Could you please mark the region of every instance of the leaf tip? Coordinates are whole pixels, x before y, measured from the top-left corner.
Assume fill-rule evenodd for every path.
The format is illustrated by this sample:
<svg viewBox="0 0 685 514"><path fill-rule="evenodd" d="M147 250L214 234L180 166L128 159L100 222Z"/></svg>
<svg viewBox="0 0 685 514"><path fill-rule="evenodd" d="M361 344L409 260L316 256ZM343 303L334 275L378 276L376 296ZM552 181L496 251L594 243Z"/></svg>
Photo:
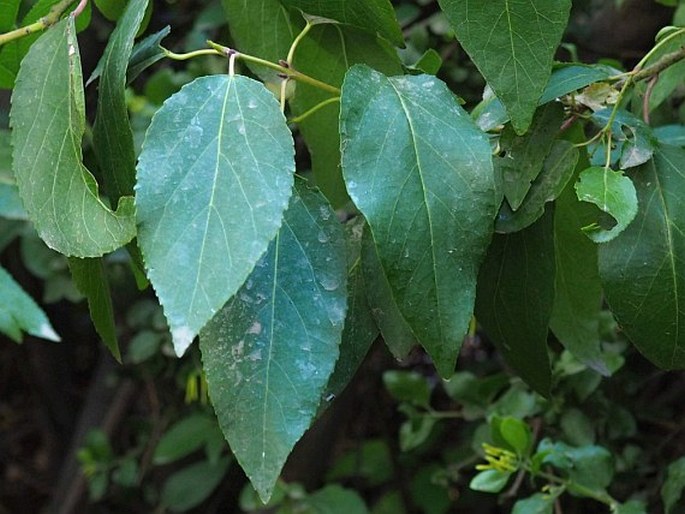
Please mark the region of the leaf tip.
<svg viewBox="0 0 685 514"><path fill-rule="evenodd" d="M186 325L182 325L173 328L171 331L174 349L178 358L182 357L193 341L196 335L195 331Z"/></svg>

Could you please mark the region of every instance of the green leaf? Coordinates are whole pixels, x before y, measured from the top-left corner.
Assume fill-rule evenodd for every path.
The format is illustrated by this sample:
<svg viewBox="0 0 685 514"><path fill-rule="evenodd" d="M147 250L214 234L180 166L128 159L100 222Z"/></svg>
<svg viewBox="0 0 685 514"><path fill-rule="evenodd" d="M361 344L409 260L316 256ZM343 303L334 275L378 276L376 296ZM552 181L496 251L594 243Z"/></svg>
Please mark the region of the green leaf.
<svg viewBox="0 0 685 514"><path fill-rule="evenodd" d="M24 205L41 238L52 248L68 256L79 257L97 257L114 250L130 241L135 235L134 206L132 197L123 197L116 212L109 209L98 196L97 182L82 163L81 140L85 130L85 114L80 59L73 18L69 17L44 33L31 49L22 63L13 94L11 114L14 172Z"/></svg>
<svg viewBox="0 0 685 514"><path fill-rule="evenodd" d="M164 465L178 460L189 455L204 446L207 440L207 436L213 430L216 425L216 419L200 412L184 418L177 422L166 431L155 448L152 460L155 465Z"/></svg>
<svg viewBox="0 0 685 514"><path fill-rule="evenodd" d="M594 220L594 208L589 204L578 201L571 182L555 202L554 236L556 272L554 301L550 322L550 328L559 341L579 360L603 375L608 375L609 371L602 359L599 334L599 317L602 304L602 288L599 276L596 245L582 233L582 228L591 224ZM587 153L583 152L576 168L576 174L588 167ZM584 133L577 134L577 139L584 139Z"/></svg>
<svg viewBox="0 0 685 514"><path fill-rule="evenodd" d="M161 503L167 507L173 512L185 512L197 506L209 497L224 478L230 463L229 457L225 457L214 463L207 461L202 461L191 465L176 472L167 479L161 491Z"/></svg>
<svg viewBox="0 0 685 514"><path fill-rule="evenodd" d="M611 154L619 156L617 163L618 167L623 170L643 164L651 159L656 145L656 139L650 127L640 119L625 110L619 110L615 115L612 108L606 108L593 114L592 119L599 127L605 127L613 116L612 132L613 140L616 144L616 150ZM603 145L597 145L603 152L597 152L601 155L600 160L605 162ZM616 163L612 159L612 164Z"/></svg>
<svg viewBox="0 0 685 514"><path fill-rule="evenodd" d="M15 24L21 0L0 0L0 33L7 32L15 28Z"/></svg>
<svg viewBox="0 0 685 514"><path fill-rule="evenodd" d="M552 212L548 212L533 225L522 231L506 235L496 235L490 247L479 276L476 304L476 316L487 334L497 346L507 361L528 385L544 396L550 395L551 376L547 345L548 326L554 295L555 265L554 261L553 218Z"/></svg>
<svg viewBox="0 0 685 514"><path fill-rule="evenodd" d="M346 489L336 484L332 484L326 486L310 495L301 501L294 510L299 513L308 514L368 514L368 510L363 500L358 493L352 490Z"/></svg>
<svg viewBox="0 0 685 514"><path fill-rule="evenodd" d="M404 38L396 18L392 4L389 0L328 0L324 1L316 0L280 0L283 4L289 7L299 9L307 14L323 17L360 28L374 35L378 34L397 46L404 47Z"/></svg>
<svg viewBox="0 0 685 514"><path fill-rule="evenodd" d="M121 362L121 356L117 337L110 288L102 258L79 259L71 257L68 262L72 278L77 288L87 299L91 318L98 334L117 361Z"/></svg>
<svg viewBox="0 0 685 514"><path fill-rule="evenodd" d="M504 472L492 469L488 469L477 474L470 482L469 486L472 490L491 493L498 493L505 488L512 473L508 472Z"/></svg>
<svg viewBox="0 0 685 514"><path fill-rule="evenodd" d="M614 474L613 459L611 452L600 446L591 446L573 447L561 442L554 443L547 439L543 439L538 446L538 452L547 454L542 462L549 464L566 471L571 482L570 487L573 491L573 482L597 492L603 492L610 484Z"/></svg>
<svg viewBox="0 0 685 514"><path fill-rule="evenodd" d="M632 500L622 504L618 505L615 510L613 514L647 514L647 505L643 501L637 500Z"/></svg>
<svg viewBox="0 0 685 514"><path fill-rule="evenodd" d="M367 295L372 314L383 337L385 344L396 359L404 359L417 344L416 337L400 312L392 293L390 285L383 269L368 226L363 234L361 254L364 278L367 285Z"/></svg>
<svg viewBox="0 0 685 514"><path fill-rule="evenodd" d="M454 28L459 41L504 105L511 118L514 128L519 135L528 129L539 100L550 76L553 58L566 26L571 5L571 0L524 0L516 2L509 0L439 0L439 4Z"/></svg>
<svg viewBox="0 0 685 514"><path fill-rule="evenodd" d="M426 378L418 373L409 371L390 370L383 373L383 382L385 387L392 397L401 402L406 402L417 406L428 407L430 403L431 390Z"/></svg>
<svg viewBox="0 0 685 514"><path fill-rule="evenodd" d="M586 235L596 243L605 243L613 239L626 229L634 219L638 212L638 203L634 184L632 180L624 175L622 171L616 171L598 166L593 166L580 173L579 180L575 185L578 200L594 204L601 210L612 217L615 224L612 228L605 228L597 222L582 228Z"/></svg>
<svg viewBox="0 0 685 514"><path fill-rule="evenodd" d="M645 356L658 366L668 369L685 367L685 332L680 325L685 322L685 313L681 306L685 304L685 276L682 271L682 262L685 257L685 238L682 233L685 222L685 206L681 197L685 189L685 149L664 146L656 150L653 160L637 169L631 174L637 193L639 208L636 219L619 237L599 248L599 269L607 300L623 331Z"/></svg>
<svg viewBox="0 0 685 514"><path fill-rule="evenodd" d="M22 204L18 189L15 185L3 183L1 178L0 180L0 217L12 220L27 220L28 218Z"/></svg>
<svg viewBox="0 0 685 514"><path fill-rule="evenodd" d="M99 11L103 14L105 18L111 21L115 21L119 20L128 4L130 4L129 0L94 0L94 2ZM144 14L144 9L142 9L140 15Z"/></svg>
<svg viewBox="0 0 685 514"><path fill-rule="evenodd" d="M529 497L521 500L519 500L515 503L511 514L552 514L555 500L555 497L547 494L537 493Z"/></svg>
<svg viewBox="0 0 685 514"><path fill-rule="evenodd" d="M545 204L554 200L559 196L572 176L579 157L579 151L569 141L555 141L549 154L544 162L542 170L535 180L530 185L530 189L517 210L513 213L507 202L503 202L496 222L496 231L502 233L508 233L521 230L531 225L545 213Z"/></svg>
<svg viewBox="0 0 685 514"><path fill-rule="evenodd" d="M394 49L377 38L352 27L332 25L323 25L314 28L299 46L294 58L294 66L297 70L337 87L341 87L346 72L353 64L365 64L387 75L398 75L403 72L397 53ZM350 200L346 194L340 166L339 104L334 102L304 119L298 124L311 155L313 171L316 183L335 208L342 206ZM291 105L295 115L302 115L318 104L330 98L330 93L300 82L297 86Z"/></svg>
<svg viewBox="0 0 685 514"><path fill-rule="evenodd" d="M495 164L502 176L502 187L506 200L513 211L518 210L531 188L531 184L543 170L545 161L551 150L563 119L563 110L560 104L551 104L542 108L534 119L529 132L524 136L517 136L511 127L506 127L500 140L500 148L505 155L495 160Z"/></svg>
<svg viewBox="0 0 685 514"><path fill-rule="evenodd" d="M664 504L665 513L670 514L682 496L683 489L685 488L685 456L669 464L666 478L661 489L661 497Z"/></svg>
<svg viewBox="0 0 685 514"><path fill-rule="evenodd" d="M222 429L236 457L262 499L267 502L287 456L312 421L337 359L346 307L346 265L343 233L336 217L321 194L299 185L285 216L280 232L241 289L212 320L202 332L200 344L211 397Z"/></svg>
<svg viewBox="0 0 685 514"><path fill-rule="evenodd" d="M279 0L221 0L226 13L231 33L240 51L249 53L274 63L286 58L290 47L298 32L293 25L287 8L283 6ZM251 70L266 82L280 83L277 73L262 66L254 66ZM259 30L254 29L259 26Z"/></svg>
<svg viewBox="0 0 685 514"><path fill-rule="evenodd" d="M648 107L651 112L658 107L682 84L685 73L685 61L680 60L660 72L657 77L657 81L651 89L648 101ZM644 69L654 64L668 54L681 50L685 43L685 32L681 31L665 36L654 53L650 52L650 56L643 64ZM640 92L644 94L645 86L640 83Z"/></svg>
<svg viewBox="0 0 685 514"><path fill-rule="evenodd" d="M330 401L342 391L355 374L379 333L378 328L372 314L367 298L367 289L362 271L361 256L362 233L365 225L365 220L361 216L345 224L348 244L348 307L340 347L340 354L333 373L328 383L324 397L324 401Z"/></svg>
<svg viewBox="0 0 685 514"><path fill-rule="evenodd" d="M93 134L94 151L104 178L105 188L114 205L121 197L132 196L136 177L136 158L132 131L128 116L125 91L127 78L127 69L133 46L135 37L143 18L149 0L130 0L109 40L102 59L102 75L99 82L97 111Z"/></svg>
<svg viewBox="0 0 685 514"><path fill-rule="evenodd" d="M525 422L517 418L508 416L503 418L493 418L493 423L499 435L510 448L519 456L523 456L529 451L532 441L532 436L530 428Z"/></svg>
<svg viewBox="0 0 685 514"><path fill-rule="evenodd" d="M162 304L171 329L176 353L182 355L198 332L238 289L244 282L278 230L292 187L295 164L292 137L276 99L262 84L246 77L225 75L198 78L167 100L155 115L148 130L138 166L137 212L139 224L139 241L151 281Z"/></svg>
<svg viewBox="0 0 685 514"><path fill-rule="evenodd" d="M399 309L417 337L434 360L438 372L444 377L450 376L472 315L477 269L491 236L493 220L498 203L488 141L473 124L444 83L428 75L388 78L365 66L357 65L348 72L342 90L340 123L343 173L350 196L369 223L382 265Z"/></svg>
<svg viewBox="0 0 685 514"><path fill-rule="evenodd" d="M22 341L22 330L34 336L56 342L60 341L60 337L55 332L45 314L29 295L24 291L4 269L0 266L0 324L0 331L18 343Z"/></svg>
<svg viewBox="0 0 685 514"><path fill-rule="evenodd" d="M661 126L654 129L654 135L660 143L675 146L685 147L685 125L664 125L666 126Z"/></svg>
<svg viewBox="0 0 685 514"><path fill-rule="evenodd" d="M412 69L426 74L437 75L443 64L443 60L441 55L430 47L417 61L410 69Z"/></svg>

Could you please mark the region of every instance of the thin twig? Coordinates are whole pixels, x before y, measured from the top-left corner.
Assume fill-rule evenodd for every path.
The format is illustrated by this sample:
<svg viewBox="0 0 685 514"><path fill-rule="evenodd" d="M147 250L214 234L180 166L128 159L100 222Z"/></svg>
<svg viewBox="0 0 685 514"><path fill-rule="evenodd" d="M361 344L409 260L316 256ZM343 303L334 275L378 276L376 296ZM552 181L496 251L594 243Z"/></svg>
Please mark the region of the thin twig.
<svg viewBox="0 0 685 514"><path fill-rule="evenodd" d="M649 104L653 90L655 86L658 81L659 75L654 75L649 81L645 93L643 97L643 119L646 124L650 124L650 111Z"/></svg>
<svg viewBox="0 0 685 514"><path fill-rule="evenodd" d="M52 6L47 14L35 22L8 32L0 34L0 46L34 33L42 31L58 22L63 14L76 0L62 0ZM81 3L87 3L87 0L81 0ZM77 9L82 8L80 3ZM81 13L79 11L75 16Z"/></svg>

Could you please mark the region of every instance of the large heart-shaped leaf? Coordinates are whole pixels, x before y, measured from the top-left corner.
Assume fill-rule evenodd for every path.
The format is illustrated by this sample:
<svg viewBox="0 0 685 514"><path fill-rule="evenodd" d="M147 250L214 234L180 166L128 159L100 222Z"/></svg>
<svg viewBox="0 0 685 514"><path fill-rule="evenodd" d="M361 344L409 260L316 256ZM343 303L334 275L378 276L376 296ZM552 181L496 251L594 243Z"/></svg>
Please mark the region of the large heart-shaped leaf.
<svg viewBox="0 0 685 514"><path fill-rule="evenodd" d="M136 197L139 225L139 240L150 278L162 304L171 329L176 353L183 354L196 334L241 286L277 232L291 192L294 168L293 140L276 99L262 84L243 76L211 76L197 79L167 100L154 117L146 136L138 167L138 193Z"/></svg>
<svg viewBox="0 0 685 514"><path fill-rule="evenodd" d="M459 41L504 105L511 118L514 129L520 134L525 132L529 126L535 109L550 76L554 54L566 27L572 0L438 0L454 29Z"/></svg>
<svg viewBox="0 0 685 514"><path fill-rule="evenodd" d="M682 200L685 189L685 149L663 146L656 150L652 161L636 169L630 176L635 184L639 207L636 218L616 239L599 247L600 274L608 303L625 333L645 356L658 366L668 369L685 367L685 309L685 276L683 265L685 258L685 205Z"/></svg>
<svg viewBox="0 0 685 514"><path fill-rule="evenodd" d="M201 333L201 350L210 393L221 427L236 457L264 502L268 500L284 463L293 446L309 426L318 408L321 395L335 366L346 310L346 285L347 271L343 233L335 215L321 194L300 186L292 198L279 233L242 288L211 321Z"/></svg>
<svg viewBox="0 0 685 514"><path fill-rule="evenodd" d="M68 256L81 257L96 257L112 251L129 242L135 234L133 197L123 197L116 212L109 209L98 196L98 188L94 178L82 163L81 140L85 130L85 112L80 59L73 16L69 16L49 30L34 44L22 63L13 94L11 114L14 172L24 205L41 238L52 248Z"/></svg>
<svg viewBox="0 0 685 514"><path fill-rule="evenodd" d="M396 18L392 4L389 0L328 0L324 1L316 0L281 0L284 5L299 9L307 14L323 17L360 28L374 35L378 34L397 46L404 46L404 38Z"/></svg>
<svg viewBox="0 0 685 514"><path fill-rule="evenodd" d="M524 230L511 234L495 236L489 249L487 257L480 271L476 304L476 316L490 338L494 341L506 360L527 383L540 394L550 395L551 374L547 346L548 325L551 314L554 291L555 270L553 228L553 213L549 211L533 225Z"/></svg>
<svg viewBox="0 0 685 514"><path fill-rule="evenodd" d="M426 75L388 78L366 66L358 65L350 69L343 84L340 123L343 173L350 196L369 223L381 263L400 311L421 343L432 357L440 374L447 377L451 374L472 314L477 270L491 236L498 200L488 141L462 109L449 89L434 77Z"/></svg>

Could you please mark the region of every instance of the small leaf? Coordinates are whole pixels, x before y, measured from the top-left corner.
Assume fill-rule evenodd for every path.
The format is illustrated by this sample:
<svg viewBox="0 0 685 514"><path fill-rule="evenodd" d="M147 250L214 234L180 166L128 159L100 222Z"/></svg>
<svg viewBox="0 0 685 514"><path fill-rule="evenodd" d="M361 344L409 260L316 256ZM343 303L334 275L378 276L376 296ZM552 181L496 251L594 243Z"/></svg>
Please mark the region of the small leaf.
<svg viewBox="0 0 685 514"><path fill-rule="evenodd" d="M324 514L368 514L368 510L363 500L358 493L350 489L346 489L336 484L327 485L303 499L299 506L293 510L299 512L315 514L319 513ZM298 507L304 508L301 511Z"/></svg>
<svg viewBox="0 0 685 514"><path fill-rule="evenodd" d="M553 214L548 212L533 225L522 231L511 234L495 236L480 271L476 303L476 316L487 334L497 346L507 361L528 385L545 397L550 394L551 376L547 345L548 326L552 307L555 273L553 231Z"/></svg>
<svg viewBox="0 0 685 514"><path fill-rule="evenodd" d="M618 143L611 155L619 157L618 161L612 159L611 163L616 164L623 170L641 165L650 160L656 146L656 139L651 128L640 119L625 110L619 110L615 115L612 108L607 108L593 114L592 118L595 123L602 127L607 125L613 115L612 134L613 140ZM606 160L601 154L601 161Z"/></svg>
<svg viewBox="0 0 685 514"><path fill-rule="evenodd" d="M4 269L0 266L0 324L0 331L18 343L22 341L22 331L47 340L59 342L60 338L53 329L46 315L28 294L24 291Z"/></svg>
<svg viewBox="0 0 685 514"><path fill-rule="evenodd" d="M397 46L404 47L404 39L390 0L328 0L324 2L316 0L280 0L283 4L289 7L299 9L307 14L321 16L360 28L374 35L378 34Z"/></svg>
<svg viewBox="0 0 685 514"><path fill-rule="evenodd" d="M532 183L542 171L546 159L552 149L554 141L563 120L563 108L558 104L550 104L540 109L533 121L529 132L524 136L517 136L511 127L506 127L500 140L500 147L505 156L495 160L495 166L501 173L504 196L512 210L516 211L520 207L529 191Z"/></svg>
<svg viewBox="0 0 685 514"><path fill-rule="evenodd" d="M418 344L415 337L406 321L400 312L393 296L391 288L381 264L368 226L363 234L361 254L364 278L367 285L367 296L370 309L387 347L396 359L404 359L412 349Z"/></svg>
<svg viewBox="0 0 685 514"><path fill-rule="evenodd" d="M519 419L509 416L498 419L497 428L499 434L509 447L511 447L518 456L523 456L529 451L532 440L532 436L530 428L526 423Z"/></svg>
<svg viewBox="0 0 685 514"><path fill-rule="evenodd" d="M472 490L491 493L498 493L505 488L511 475L511 472L504 472L492 469L479 472L470 482L469 486Z"/></svg>
<svg viewBox="0 0 685 514"><path fill-rule="evenodd" d="M639 209L636 219L618 238L599 248L599 269L607 300L623 331L644 355L659 367L670 369L685 367L685 314L682 308L685 303L685 278L681 264L685 258L685 238L682 233L685 222L685 205L682 200L685 189L685 150L674 147L664 146L657 149L653 160L637 169L631 176L637 190Z"/></svg>
<svg viewBox="0 0 685 514"><path fill-rule="evenodd" d="M156 465L164 465L180 459L203 447L206 443L207 435L216 424L216 419L201 413L188 416L182 419L169 428L164 434L155 448L152 461Z"/></svg>
<svg viewBox="0 0 685 514"><path fill-rule="evenodd" d="M388 370L383 375L383 382L385 387L392 397L401 402L406 402L417 406L428 407L430 404L430 396L431 392L430 387L425 377L415 372L392 370Z"/></svg>
<svg viewBox="0 0 685 514"><path fill-rule="evenodd" d="M614 514L648 514L647 505L643 501L637 500L632 500L625 503L619 505L615 508Z"/></svg>
<svg viewBox="0 0 685 514"><path fill-rule="evenodd" d="M196 79L166 101L156 113L148 130L138 166L137 212L139 223L139 241L151 281L159 297L172 332L176 354L182 355L200 330L244 282L278 230L291 191L294 169L293 140L276 99L262 84L243 76L210 76Z"/></svg>
<svg viewBox="0 0 685 514"><path fill-rule="evenodd" d="M411 68L422 73L433 75L437 75L443 64L443 60L440 54L430 47L417 61Z"/></svg>
<svg viewBox="0 0 685 514"><path fill-rule="evenodd" d="M335 215L320 193L299 185L286 213L281 230L240 290L212 320L202 332L200 344L211 397L222 429L235 455L264 502L268 500L287 456L312 421L337 359L346 307L346 265L343 233Z"/></svg>
<svg viewBox="0 0 685 514"><path fill-rule="evenodd" d="M573 174L580 153L569 141L555 141L549 154L544 162L542 170L535 180L530 185L530 189L517 210L513 213L507 202L503 202L496 223L496 231L502 233L508 233L521 230L531 225L545 213L545 204L554 200L560 195Z"/></svg>
<svg viewBox="0 0 685 514"><path fill-rule="evenodd" d="M439 373L444 377L452 375L457 356L472 315L477 269L491 235L493 218L498 204L488 142L459 105L451 91L435 77L425 75L388 78L366 66L356 65L348 71L342 90L340 123L343 173L349 194L369 223L381 263L399 309L414 333L433 359Z"/></svg>
<svg viewBox="0 0 685 514"><path fill-rule="evenodd" d="M555 500L555 497L547 494L539 493L534 494L534 495L516 502L513 507L512 514L552 514Z"/></svg>
<svg viewBox="0 0 685 514"><path fill-rule="evenodd" d="M207 461L201 461L175 472L165 482L161 492L161 503L167 507L173 512L185 512L199 505L210 496L226 475L230 462L229 457L225 457L214 463Z"/></svg>
<svg viewBox="0 0 685 514"><path fill-rule="evenodd" d="M518 2L507 0L440 0L439 4L454 28L459 41L504 105L511 118L516 133L522 134L528 129L539 100L551 74L553 57L566 27L572 0L526 0Z"/></svg>
<svg viewBox="0 0 685 514"><path fill-rule="evenodd" d="M544 462L567 472L571 482L571 488L573 482L597 492L604 492L611 482L614 474L613 458L611 452L600 446L591 446L573 447L561 442L553 443L545 438L538 446L538 452L547 453Z"/></svg>
<svg viewBox="0 0 685 514"><path fill-rule="evenodd" d="M664 505L665 513L670 514L682 496L683 489L685 488L685 456L669 464L666 478L661 489L661 495Z"/></svg>
<svg viewBox="0 0 685 514"><path fill-rule="evenodd" d="M629 226L637 214L638 210L638 205L635 187L631 179L623 175L623 171L616 171L596 166L582 171L575 186L578 200L594 204L604 212L612 216L616 224L611 228L605 228L597 222L582 228L586 235L596 243L604 243L612 240Z"/></svg>
<svg viewBox="0 0 685 514"><path fill-rule="evenodd" d="M52 248L68 256L79 257L97 257L121 247L132 239L135 234L133 197L123 197L116 212L112 212L98 197L97 182L82 163L81 140L85 130L84 102L80 60L73 18L71 16L45 32L33 46L22 63L13 94L11 114L14 172L24 205L41 238Z"/></svg>
<svg viewBox="0 0 685 514"><path fill-rule="evenodd" d="M111 294L104 264L101 258L82 259L70 258L68 262L72 278L78 290L87 298L90 315L97 332L116 360L121 362L121 356L116 331Z"/></svg>

